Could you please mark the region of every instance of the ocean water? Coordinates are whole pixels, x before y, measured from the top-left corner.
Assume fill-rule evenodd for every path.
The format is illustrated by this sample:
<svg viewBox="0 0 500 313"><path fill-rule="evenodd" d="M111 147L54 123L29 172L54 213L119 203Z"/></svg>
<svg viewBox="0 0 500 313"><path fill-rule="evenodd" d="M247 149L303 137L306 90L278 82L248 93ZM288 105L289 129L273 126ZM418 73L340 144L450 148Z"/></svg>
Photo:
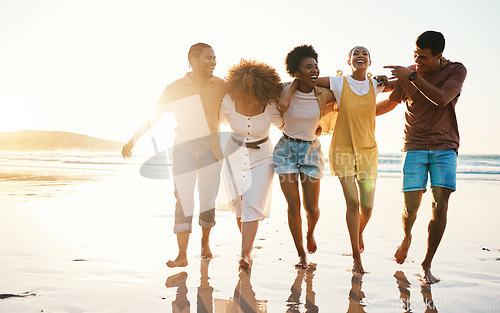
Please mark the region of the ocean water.
<svg viewBox="0 0 500 313"><path fill-rule="evenodd" d="M31 171L54 170L72 172L77 175L82 172L92 172L97 175L108 174L125 169L133 170L137 168L142 175L148 178L170 178L171 169L169 168L171 159L164 153L158 153L158 155L140 156L125 160L119 154L71 153L37 152L24 153L0 152L0 181L11 180L18 180L19 176L13 175L18 171ZM458 159L457 180L470 180L500 182L500 155L459 155ZM402 159L402 154L391 154L379 153L379 177L401 177ZM325 175L330 175L329 167L325 166Z"/></svg>
<svg viewBox="0 0 500 313"><path fill-rule="evenodd" d="M457 167L457 180L463 180L495 181L500 181L500 155L459 155ZM385 154L381 153L379 156L379 176L384 177L401 177L402 161L403 154Z"/></svg>

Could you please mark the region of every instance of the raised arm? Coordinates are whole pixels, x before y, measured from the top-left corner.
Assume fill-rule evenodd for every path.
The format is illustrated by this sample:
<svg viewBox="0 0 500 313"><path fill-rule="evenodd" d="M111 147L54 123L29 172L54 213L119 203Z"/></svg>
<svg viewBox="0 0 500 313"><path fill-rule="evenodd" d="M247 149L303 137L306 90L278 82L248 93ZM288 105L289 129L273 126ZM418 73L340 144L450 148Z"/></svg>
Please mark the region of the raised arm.
<svg viewBox="0 0 500 313"><path fill-rule="evenodd" d="M460 92L458 88L450 84L444 84L444 86L440 88L434 86L421 77L417 75L415 79L410 82L417 88L422 95L423 95L430 101L437 106L444 107L454 99ZM412 72L412 70L406 67L400 66L396 66L392 65L390 66L384 66L384 68L391 68L393 77L391 78L395 78L403 80L409 80L409 77Z"/></svg>
<svg viewBox="0 0 500 313"><path fill-rule="evenodd" d="M143 122L139 126L130 140L123 146L122 150L122 154L123 158L131 157L132 153L131 151L135 145L138 140L151 128L162 115L166 110L166 105L156 105L151 111Z"/></svg>
<svg viewBox="0 0 500 313"><path fill-rule="evenodd" d="M284 89L284 92L280 99L280 100L277 106L278 109L282 115L287 111L290 104L290 99L293 94L298 88L298 82L296 78L289 86L289 87ZM322 87L326 88L330 88L330 81L329 77L319 77L317 80L316 85Z"/></svg>
<svg viewBox="0 0 500 313"><path fill-rule="evenodd" d="M318 77L317 80L316 85L322 87L326 88L330 88L330 78L328 77Z"/></svg>

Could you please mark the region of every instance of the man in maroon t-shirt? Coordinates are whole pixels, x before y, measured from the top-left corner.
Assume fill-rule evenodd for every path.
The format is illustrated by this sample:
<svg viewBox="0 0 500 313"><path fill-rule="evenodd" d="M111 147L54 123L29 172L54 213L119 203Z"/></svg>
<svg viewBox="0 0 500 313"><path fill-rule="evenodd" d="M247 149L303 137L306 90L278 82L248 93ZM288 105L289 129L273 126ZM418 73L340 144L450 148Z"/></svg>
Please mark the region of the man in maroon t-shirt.
<svg viewBox="0 0 500 313"><path fill-rule="evenodd" d="M403 186L404 198L403 226L404 237L394 256L397 263L402 264L406 260L412 237L411 232L422 197L426 189L428 179L430 175L432 194L432 216L428 229L428 241L426 254L424 260L421 264L422 278L426 283L435 283L440 280L431 274L431 264L446 227L448 201L450 194L456 189L456 174L457 154L459 146L459 136L455 108L466 74L466 69L461 63L448 61L441 56L445 45L445 38L440 32L428 31L421 34L416 41L416 49L414 53L415 64L408 67L396 66L385 66L392 69L393 78L398 78L393 84L393 91L388 99L377 104L377 116L389 112L402 101L406 102L404 146Z"/></svg>

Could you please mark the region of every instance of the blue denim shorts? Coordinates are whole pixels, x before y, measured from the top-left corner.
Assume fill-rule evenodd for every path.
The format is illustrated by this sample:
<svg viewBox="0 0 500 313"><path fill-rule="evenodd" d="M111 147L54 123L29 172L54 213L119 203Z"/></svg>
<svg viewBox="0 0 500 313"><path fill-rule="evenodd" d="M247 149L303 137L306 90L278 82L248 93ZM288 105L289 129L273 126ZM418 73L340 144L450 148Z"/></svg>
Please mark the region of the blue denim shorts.
<svg viewBox="0 0 500 313"><path fill-rule="evenodd" d="M452 149L447 150L414 150L405 152L403 168L403 192L419 190L426 190L429 175L430 175L431 187L444 187L452 190L456 190L456 179L457 157L457 152Z"/></svg>
<svg viewBox="0 0 500 313"><path fill-rule="evenodd" d="M308 142L299 142L287 139L282 137L276 145L274 149L273 156L274 171L278 174L289 174L301 172L310 177L320 179L323 175L323 171L325 163L323 157L320 141L318 139Z"/></svg>

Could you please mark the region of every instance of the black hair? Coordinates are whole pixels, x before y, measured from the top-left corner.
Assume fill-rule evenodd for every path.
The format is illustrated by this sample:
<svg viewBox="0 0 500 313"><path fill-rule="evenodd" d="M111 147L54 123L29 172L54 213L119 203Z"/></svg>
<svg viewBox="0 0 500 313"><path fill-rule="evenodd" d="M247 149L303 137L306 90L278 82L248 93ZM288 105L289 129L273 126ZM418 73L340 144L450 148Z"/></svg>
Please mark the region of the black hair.
<svg viewBox="0 0 500 313"><path fill-rule="evenodd" d="M445 47L445 39L442 33L434 31L426 31L419 36L416 41L416 46L421 49L431 48L431 55L435 56L443 52Z"/></svg>
<svg viewBox="0 0 500 313"><path fill-rule="evenodd" d="M299 71L299 67L303 59L310 57L314 58L317 63L318 59L318 55L314 49L311 45L302 45L294 48L287 54L285 63L287 72L290 76L294 77L295 73Z"/></svg>
<svg viewBox="0 0 500 313"><path fill-rule="evenodd" d="M357 46L353 47L349 52L348 55L348 59L351 59L352 54L355 49L358 48L365 48L367 51L370 58L371 60L371 56L369 51L366 47L362 46Z"/></svg>
<svg viewBox="0 0 500 313"><path fill-rule="evenodd" d="M190 47L188 54L188 61L190 61L192 57L197 57L202 54L203 50L207 48L213 48L209 45L204 43L196 43Z"/></svg>

